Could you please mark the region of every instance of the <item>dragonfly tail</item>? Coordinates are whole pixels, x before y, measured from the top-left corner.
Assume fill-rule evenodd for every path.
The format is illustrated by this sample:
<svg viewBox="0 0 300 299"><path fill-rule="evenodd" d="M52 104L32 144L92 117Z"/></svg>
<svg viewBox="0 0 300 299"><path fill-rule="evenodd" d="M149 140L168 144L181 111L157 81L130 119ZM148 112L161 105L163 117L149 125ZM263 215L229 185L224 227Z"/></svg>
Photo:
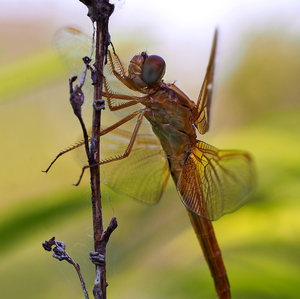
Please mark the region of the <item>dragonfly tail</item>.
<svg viewBox="0 0 300 299"><path fill-rule="evenodd" d="M213 227L211 221L199 216L188 210L187 209L189 217L202 249L204 255L210 270L212 276L214 280L215 288L219 298L224 299L231 299L230 291L230 287L220 249L215 236Z"/></svg>

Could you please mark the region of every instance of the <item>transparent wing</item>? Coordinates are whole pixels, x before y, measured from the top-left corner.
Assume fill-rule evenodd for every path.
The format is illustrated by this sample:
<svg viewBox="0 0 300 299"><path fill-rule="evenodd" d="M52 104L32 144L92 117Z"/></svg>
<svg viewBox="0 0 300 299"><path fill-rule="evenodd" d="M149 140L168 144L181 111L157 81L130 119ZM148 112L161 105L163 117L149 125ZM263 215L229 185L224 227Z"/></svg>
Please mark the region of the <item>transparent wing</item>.
<svg viewBox="0 0 300 299"><path fill-rule="evenodd" d="M78 29L73 27L63 27L56 32L53 38L53 47L57 53L60 58L62 62L71 72L71 76L76 75L80 75L85 68L82 58L86 56L90 57L92 50L92 38L84 33Z"/></svg>
<svg viewBox="0 0 300 299"><path fill-rule="evenodd" d="M218 31L216 29L214 36L214 38L211 52L209 62L206 73L197 102L198 116L195 122L197 126L199 133L203 134L207 132L209 128L210 114L210 109L212 97L213 86L213 82L215 63L216 52L217 42Z"/></svg>
<svg viewBox="0 0 300 299"><path fill-rule="evenodd" d="M90 57L92 50L92 37L85 34L79 29L72 27L63 27L57 31L53 38L53 46L64 65L70 70L70 76L81 75L85 68L82 58L86 56ZM132 96L140 96L142 95L129 89L120 82L112 73L112 68L109 59L104 67L104 74L109 86L109 91L113 94L118 94ZM139 104L128 108L111 113L107 108L103 113L103 123L107 126L111 125L125 116L143 107ZM89 103L89 97L91 100L93 93L93 88L89 73L86 78L86 82L83 88L85 94L86 102L85 104ZM112 61L117 71L121 73L121 68L127 73L126 67L121 62L117 60L116 56L112 54L113 61ZM146 133L152 132L150 125L143 124L141 132ZM116 105L123 103L124 101L113 98L113 103ZM125 126L127 130L131 130L134 122L130 121L128 125ZM94 61L93 59L90 65L93 65Z"/></svg>
<svg viewBox="0 0 300 299"><path fill-rule="evenodd" d="M166 156L157 139L150 135L138 135L130 155L125 159L106 164L101 165L100 169L101 173L102 182L116 192L146 204L156 204L160 199L166 186L169 176L169 170ZM131 136L128 132L117 129L108 134L101 137L101 160L120 155L124 152L128 145Z"/></svg>
<svg viewBox="0 0 300 299"><path fill-rule="evenodd" d="M255 183L255 173L252 159L249 154L241 151L221 151L203 142L198 141L196 147L190 155L187 160L180 175L177 185L177 189L180 197L186 207L193 212L201 216L210 220L216 220L226 213L231 213L239 208L247 202L247 195L254 189Z"/></svg>
<svg viewBox="0 0 300 299"><path fill-rule="evenodd" d="M70 71L72 76L81 74L85 68L82 58L86 56L90 57L92 50L92 38L84 33L79 29L72 27L63 27L57 31L53 38L53 46L55 50L60 58L62 62ZM110 87L114 93L123 94L134 95L133 92L129 94L130 91L122 84L118 81L112 73L112 68L111 64L109 60L107 60L107 64L104 67L104 74ZM117 58L113 53L113 51L111 51L112 62L117 71L120 72L122 68L125 72L127 72L126 68ZM92 56L92 60L91 65L93 65L94 61L94 56ZM89 86L91 90L94 87Z"/></svg>

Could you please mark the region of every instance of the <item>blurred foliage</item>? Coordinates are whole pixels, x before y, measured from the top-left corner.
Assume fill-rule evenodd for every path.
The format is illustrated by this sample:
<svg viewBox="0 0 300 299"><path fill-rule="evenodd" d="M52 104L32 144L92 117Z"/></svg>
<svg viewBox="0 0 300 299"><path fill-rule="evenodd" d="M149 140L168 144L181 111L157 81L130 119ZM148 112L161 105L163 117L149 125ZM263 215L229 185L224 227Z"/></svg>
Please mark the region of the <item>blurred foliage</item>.
<svg viewBox="0 0 300 299"><path fill-rule="evenodd" d="M218 103L219 110L228 109L234 112L234 118L229 119L229 122L236 124L254 120L259 117L264 117L266 113L281 110L291 110L300 108L300 87L298 83L300 76L300 61L299 57L300 49L300 38L292 35L286 32L275 32L270 28L269 30L254 32L250 32L246 34L241 43L243 47L238 55L240 62L237 67L227 78L218 91L220 99ZM220 122L228 121L228 117L226 120L220 113L221 118Z"/></svg>
<svg viewBox="0 0 300 299"><path fill-rule="evenodd" d="M10 69L7 65L0 66L0 76L11 82L2 81L1 107L0 111L1 157L0 264L1 298L84 298L76 273L69 264L55 260L41 248L41 243L53 236L67 244L67 250L74 260L80 264L87 286L91 291L94 278L94 269L87 256L93 247L90 199L87 175L79 189L70 185L79 177L80 169L71 154L58 161L49 174L45 175L41 171L59 150L75 142L79 135L79 126L72 113L68 100L67 73L62 73L58 62L45 46L38 56L34 51L31 57L19 55ZM299 111L299 41L291 37L283 38L266 33L251 33L252 41L248 44L241 63L225 81L220 83L214 99L215 123L205 140L219 148L239 148L249 150L256 159L259 181L258 189L247 205L235 213L225 216L215 223L215 229L228 272L233 298L249 299L258 298L299 298L300 250L300 206ZM117 217L119 226L111 237L108 249L108 298L216 298L212 279L186 214L173 186L170 183L159 205L148 207L122 199L104 186L102 191L105 226L113 215ZM21 74L16 76L6 74Z"/></svg>
<svg viewBox="0 0 300 299"><path fill-rule="evenodd" d="M34 55L29 56L16 61L15 63L6 64L0 68L0 78L1 82L5 82L5 84L1 84L0 89L0 96L1 102L15 96L16 97L20 97L31 89L35 88L35 89L39 88L41 84L45 84L47 82L51 82L54 78L57 79L57 75L62 68L58 61L56 56L51 49L46 50L48 51L39 52ZM16 80L18 84L18 88L16 88ZM33 86L32 82L36 82Z"/></svg>

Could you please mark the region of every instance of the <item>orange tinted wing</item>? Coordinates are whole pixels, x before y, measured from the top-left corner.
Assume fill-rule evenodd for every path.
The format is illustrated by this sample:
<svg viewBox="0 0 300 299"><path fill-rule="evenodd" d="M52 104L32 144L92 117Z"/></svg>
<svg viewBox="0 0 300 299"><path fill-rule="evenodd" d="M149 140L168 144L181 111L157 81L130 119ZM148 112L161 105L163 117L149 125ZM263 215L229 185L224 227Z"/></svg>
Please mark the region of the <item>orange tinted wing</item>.
<svg viewBox="0 0 300 299"><path fill-rule="evenodd" d="M203 134L207 132L209 128L210 109L212 96L213 86L213 82L215 63L217 40L218 33L217 29L215 31L213 43L211 52L209 62L204 80L201 89L197 102L198 114L197 118L195 121L199 133Z"/></svg>
<svg viewBox="0 0 300 299"><path fill-rule="evenodd" d="M156 204L160 199L166 186L169 176L169 170L166 155L156 138L151 135L138 135L130 155L125 159L111 163L105 164L100 167L102 183L103 183L116 192L146 204ZM128 132L116 129L110 133L101 137L101 160L119 155L124 152L128 145L131 134Z"/></svg>
<svg viewBox="0 0 300 299"><path fill-rule="evenodd" d="M247 202L247 196L253 189L255 185L255 176L253 162L251 156L247 153L240 151L221 151L203 142L198 141L196 147L188 158L179 177L177 188L180 197L186 207L193 212L201 216L210 220L216 220L225 214L235 211Z"/></svg>

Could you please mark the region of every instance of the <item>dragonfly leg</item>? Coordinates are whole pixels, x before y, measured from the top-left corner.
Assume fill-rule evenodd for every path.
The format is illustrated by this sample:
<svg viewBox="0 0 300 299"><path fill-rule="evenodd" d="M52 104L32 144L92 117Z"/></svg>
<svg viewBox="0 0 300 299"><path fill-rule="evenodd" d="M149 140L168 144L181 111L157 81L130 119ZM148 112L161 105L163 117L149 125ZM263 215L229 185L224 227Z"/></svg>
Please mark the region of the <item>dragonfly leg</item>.
<svg viewBox="0 0 300 299"><path fill-rule="evenodd" d="M85 144L85 141L83 141L67 149L60 152L54 159L50 164L46 170L42 172L44 172L47 173L59 157L77 148Z"/></svg>
<svg viewBox="0 0 300 299"><path fill-rule="evenodd" d="M106 89L106 93L104 93L104 96L107 97L109 105L110 110L114 111L122 109L136 104L139 103L139 102L141 98L137 97L133 97L122 95L114 95L114 99L115 98L126 100L129 100L134 98L134 100L130 101L127 103L116 106L112 106L109 97L106 95L109 94L107 87ZM121 120L110 127L105 129L101 131L100 136L104 135L118 127L133 118L140 113L140 109L131 114ZM81 146L85 144L85 142L83 141L76 144L76 145L69 148L60 152L54 159L50 164L47 169L43 172L47 173L59 157Z"/></svg>
<svg viewBox="0 0 300 299"><path fill-rule="evenodd" d="M144 115L144 110L146 109L143 109L135 111L122 119L109 127L105 129L101 130L100 135L100 137L104 135L105 135L110 132L127 122L135 117L140 114Z"/></svg>
<svg viewBox="0 0 300 299"><path fill-rule="evenodd" d="M77 183L74 185L77 186L80 184L81 180L86 169L115 161L121 160L129 156L133 146L139 130L142 123L143 117L146 109L142 109L134 112L120 121L100 132L100 136L104 135L115 129L131 119L138 115L138 117L137 122L130 140L128 146L123 155L105 160L93 165L88 165L83 167L82 172Z"/></svg>
<svg viewBox="0 0 300 299"><path fill-rule="evenodd" d="M114 51L114 55L116 58L117 64L120 69L121 73L117 72L115 66L111 53L108 50L108 57L110 61L110 66L111 64L112 71L115 77L127 87L132 90L136 90L133 86L131 81L128 78L125 72L124 68L121 63L116 53Z"/></svg>
<svg viewBox="0 0 300 299"><path fill-rule="evenodd" d="M113 48L113 53L115 57L116 62L121 72L123 77L126 77L126 73L124 68L118 56L115 51L114 46ZM112 57L110 52L108 52L109 58L114 72L115 70L115 68Z"/></svg>
<svg viewBox="0 0 300 299"><path fill-rule="evenodd" d="M110 92L109 91L108 85L105 77L103 75L104 79L103 81L105 92L102 93L103 96L107 98L108 105L110 110L113 111L115 111L140 103L140 100L144 98L144 97L131 96L125 95L114 94ZM121 104L113 105L112 104L112 99L128 100L129 102Z"/></svg>

